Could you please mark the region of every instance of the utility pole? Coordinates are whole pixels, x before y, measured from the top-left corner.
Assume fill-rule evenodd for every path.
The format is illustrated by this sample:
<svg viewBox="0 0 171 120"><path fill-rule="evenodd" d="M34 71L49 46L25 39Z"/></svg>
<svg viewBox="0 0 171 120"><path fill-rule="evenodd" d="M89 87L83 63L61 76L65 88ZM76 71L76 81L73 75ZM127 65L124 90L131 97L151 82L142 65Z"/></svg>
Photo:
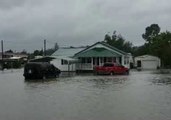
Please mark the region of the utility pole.
<svg viewBox="0 0 171 120"><path fill-rule="evenodd" d="M1 46L2 54L1 52L2 60L2 64L1 62L2 66L2 71L4 67L4 63L3 65L4 62L3 59L4 55L3 46L3 40L1 40Z"/></svg>
<svg viewBox="0 0 171 120"><path fill-rule="evenodd" d="M44 41L44 56L46 56L46 38Z"/></svg>

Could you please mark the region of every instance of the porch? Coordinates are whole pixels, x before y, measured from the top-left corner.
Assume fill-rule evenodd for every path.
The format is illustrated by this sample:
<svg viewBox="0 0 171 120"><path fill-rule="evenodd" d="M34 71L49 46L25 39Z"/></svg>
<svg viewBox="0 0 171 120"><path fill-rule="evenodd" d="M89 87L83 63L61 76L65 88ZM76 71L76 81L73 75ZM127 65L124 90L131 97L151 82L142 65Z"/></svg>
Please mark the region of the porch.
<svg viewBox="0 0 171 120"><path fill-rule="evenodd" d="M88 70L93 70L93 67L96 66L102 66L104 63L109 62L115 62L121 64L122 64L122 57L80 57L82 58L78 58L80 62L76 63L76 70L85 70L90 71Z"/></svg>

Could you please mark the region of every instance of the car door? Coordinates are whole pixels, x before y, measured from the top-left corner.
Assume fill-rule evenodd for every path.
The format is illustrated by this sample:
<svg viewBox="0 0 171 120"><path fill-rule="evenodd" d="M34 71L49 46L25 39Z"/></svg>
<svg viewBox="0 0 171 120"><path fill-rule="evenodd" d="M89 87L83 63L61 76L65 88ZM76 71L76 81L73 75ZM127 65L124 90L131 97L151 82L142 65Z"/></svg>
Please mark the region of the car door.
<svg viewBox="0 0 171 120"><path fill-rule="evenodd" d="M124 66L120 65L121 64L116 64L117 73L119 74L123 74L125 71Z"/></svg>

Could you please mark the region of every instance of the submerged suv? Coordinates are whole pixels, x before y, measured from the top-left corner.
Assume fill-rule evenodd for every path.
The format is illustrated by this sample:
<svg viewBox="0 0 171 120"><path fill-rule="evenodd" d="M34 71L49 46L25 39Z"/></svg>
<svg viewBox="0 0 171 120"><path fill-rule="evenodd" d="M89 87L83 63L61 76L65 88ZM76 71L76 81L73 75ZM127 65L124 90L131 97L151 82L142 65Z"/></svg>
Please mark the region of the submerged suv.
<svg viewBox="0 0 171 120"><path fill-rule="evenodd" d="M104 65L102 66L98 66L94 67L94 73L99 74L112 74L110 75L119 74L129 74L129 69L123 66L116 63L104 63Z"/></svg>
<svg viewBox="0 0 171 120"><path fill-rule="evenodd" d="M60 76L58 75L62 72L52 64L51 64L47 62L30 62L26 64L24 68L24 72L23 77L24 75L25 79L41 79L50 78L54 78L58 76Z"/></svg>

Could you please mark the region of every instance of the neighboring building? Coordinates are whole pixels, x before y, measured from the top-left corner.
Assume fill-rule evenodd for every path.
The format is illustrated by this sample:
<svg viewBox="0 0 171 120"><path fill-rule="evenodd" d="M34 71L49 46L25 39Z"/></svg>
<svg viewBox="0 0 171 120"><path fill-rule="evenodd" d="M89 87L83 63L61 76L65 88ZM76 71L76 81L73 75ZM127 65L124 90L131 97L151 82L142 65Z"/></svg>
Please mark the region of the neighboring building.
<svg viewBox="0 0 171 120"><path fill-rule="evenodd" d="M2 58L2 54L0 51L0 69L7 68L17 68L21 66L22 64L26 63L28 59L28 55L26 54L17 53L5 52L3 54L3 61Z"/></svg>
<svg viewBox="0 0 171 120"><path fill-rule="evenodd" d="M161 62L160 58L156 57L157 56L147 55L141 55L143 56L139 56L135 57L135 66L141 69L145 70L152 69L156 69L160 67L161 66Z"/></svg>
<svg viewBox="0 0 171 120"><path fill-rule="evenodd" d="M116 62L120 64L129 68L130 66L130 62L133 62L131 54L124 52L103 42L98 42L94 44L93 45L86 48L61 48L55 52L52 56L58 58L52 61L52 63L62 71L92 71L94 66L101 65L102 65L106 62Z"/></svg>
<svg viewBox="0 0 171 120"><path fill-rule="evenodd" d="M74 58L74 55L79 52L83 50L84 49L86 48L84 47L65 47L63 48L59 48L53 55L52 53L52 57L57 58L55 59L54 59L50 62L53 64L57 67L62 71L76 71L76 63L78 63L78 59Z"/></svg>
<svg viewBox="0 0 171 120"><path fill-rule="evenodd" d="M27 54L15 53L8 52L4 52L3 54L3 58L6 59L8 59L12 57L21 57L19 58L27 59L28 57L28 55ZM0 59L2 59L2 52L0 52Z"/></svg>

